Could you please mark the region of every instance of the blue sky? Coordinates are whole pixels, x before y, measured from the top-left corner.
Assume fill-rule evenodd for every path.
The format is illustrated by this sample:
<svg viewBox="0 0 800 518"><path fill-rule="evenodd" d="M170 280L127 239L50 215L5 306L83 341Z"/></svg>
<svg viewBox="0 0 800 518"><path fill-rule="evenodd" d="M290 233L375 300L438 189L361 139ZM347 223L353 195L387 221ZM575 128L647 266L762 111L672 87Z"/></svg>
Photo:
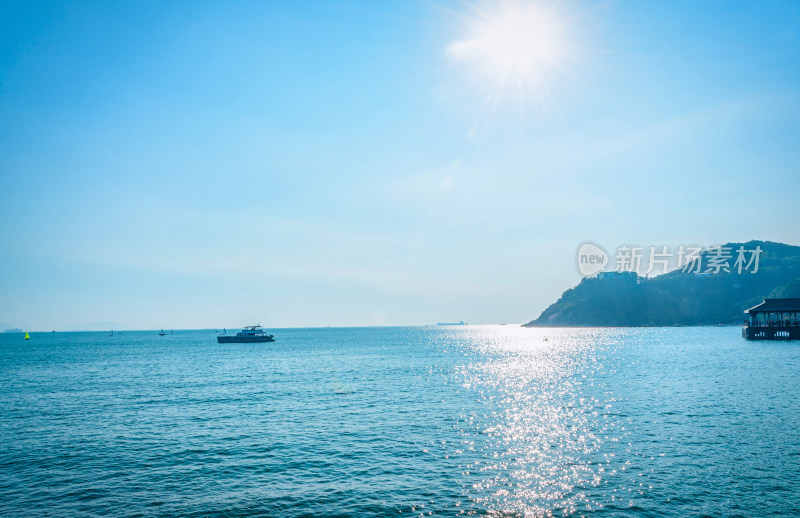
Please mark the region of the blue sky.
<svg viewBox="0 0 800 518"><path fill-rule="evenodd" d="M32 329L54 329L96 321L114 321L131 328L188 328L243 325L255 321L268 326L421 324L462 319L477 323L528 321L579 280L573 259L578 245L588 239L611 249L622 243L671 246L762 239L800 244L800 174L800 5L796 2L497 2L3 2L0 6L0 247L0 321ZM520 72L472 52L482 27L510 8L540 14L530 32L547 35L547 56Z"/></svg>

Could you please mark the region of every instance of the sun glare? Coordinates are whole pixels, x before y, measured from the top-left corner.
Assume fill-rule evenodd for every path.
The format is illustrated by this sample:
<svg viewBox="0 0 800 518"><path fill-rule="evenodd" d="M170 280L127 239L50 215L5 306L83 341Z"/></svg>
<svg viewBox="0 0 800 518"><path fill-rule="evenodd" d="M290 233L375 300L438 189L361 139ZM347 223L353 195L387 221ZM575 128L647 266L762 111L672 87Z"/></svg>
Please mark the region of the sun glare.
<svg viewBox="0 0 800 518"><path fill-rule="evenodd" d="M553 9L540 3L508 2L492 4L491 8L477 11L468 22L466 38L448 45L448 54L455 59L469 63L482 81L487 81L497 89L512 85L528 91L542 87L547 80L561 66L567 52L561 19Z"/></svg>

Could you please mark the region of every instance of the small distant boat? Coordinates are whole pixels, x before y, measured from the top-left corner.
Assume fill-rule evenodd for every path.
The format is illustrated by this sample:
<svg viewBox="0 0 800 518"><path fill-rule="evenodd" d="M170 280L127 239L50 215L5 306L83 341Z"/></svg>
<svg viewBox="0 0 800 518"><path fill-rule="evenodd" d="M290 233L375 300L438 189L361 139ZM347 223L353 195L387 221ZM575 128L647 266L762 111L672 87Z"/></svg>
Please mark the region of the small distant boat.
<svg viewBox="0 0 800 518"><path fill-rule="evenodd" d="M166 334L163 329L158 333L159 335L160 336L165 336Z"/></svg>
<svg viewBox="0 0 800 518"><path fill-rule="evenodd" d="M114 333L112 329L109 336L114 336Z"/></svg>
<svg viewBox="0 0 800 518"><path fill-rule="evenodd" d="M218 343L244 343L267 342L275 342L273 334L267 334L265 330L259 325L245 327L235 335L223 335L217 336Z"/></svg>
<svg viewBox="0 0 800 518"><path fill-rule="evenodd" d="M438 326L460 326L467 325L464 321L460 321L456 323L437 323Z"/></svg>
<svg viewBox="0 0 800 518"><path fill-rule="evenodd" d="M24 338L25 340L29 340L30 338L28 332L25 332Z"/></svg>

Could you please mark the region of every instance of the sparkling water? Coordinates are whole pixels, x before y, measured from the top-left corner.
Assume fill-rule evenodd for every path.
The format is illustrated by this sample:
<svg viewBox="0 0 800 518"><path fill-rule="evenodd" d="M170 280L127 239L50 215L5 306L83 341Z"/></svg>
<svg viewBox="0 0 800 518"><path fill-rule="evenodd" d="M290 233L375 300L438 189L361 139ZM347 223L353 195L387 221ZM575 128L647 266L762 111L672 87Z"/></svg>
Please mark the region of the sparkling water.
<svg viewBox="0 0 800 518"><path fill-rule="evenodd" d="M733 516L800 515L800 342L746 342L736 327L691 328L529 329L510 326L277 329L274 344L217 344L215 331L177 331L162 337L156 331L114 333L32 333L29 342L14 334L0 335L0 516L83 516L322 516Z"/></svg>

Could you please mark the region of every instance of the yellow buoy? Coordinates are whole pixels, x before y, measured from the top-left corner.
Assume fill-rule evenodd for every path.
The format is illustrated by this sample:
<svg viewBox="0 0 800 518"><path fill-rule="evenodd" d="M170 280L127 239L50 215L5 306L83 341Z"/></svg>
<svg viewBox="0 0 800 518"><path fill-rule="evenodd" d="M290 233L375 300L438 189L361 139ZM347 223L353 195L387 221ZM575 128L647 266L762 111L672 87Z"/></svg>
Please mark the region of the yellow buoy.
<svg viewBox="0 0 800 518"><path fill-rule="evenodd" d="M25 340L29 340L30 338L28 332L26 332L24 338Z"/></svg>

